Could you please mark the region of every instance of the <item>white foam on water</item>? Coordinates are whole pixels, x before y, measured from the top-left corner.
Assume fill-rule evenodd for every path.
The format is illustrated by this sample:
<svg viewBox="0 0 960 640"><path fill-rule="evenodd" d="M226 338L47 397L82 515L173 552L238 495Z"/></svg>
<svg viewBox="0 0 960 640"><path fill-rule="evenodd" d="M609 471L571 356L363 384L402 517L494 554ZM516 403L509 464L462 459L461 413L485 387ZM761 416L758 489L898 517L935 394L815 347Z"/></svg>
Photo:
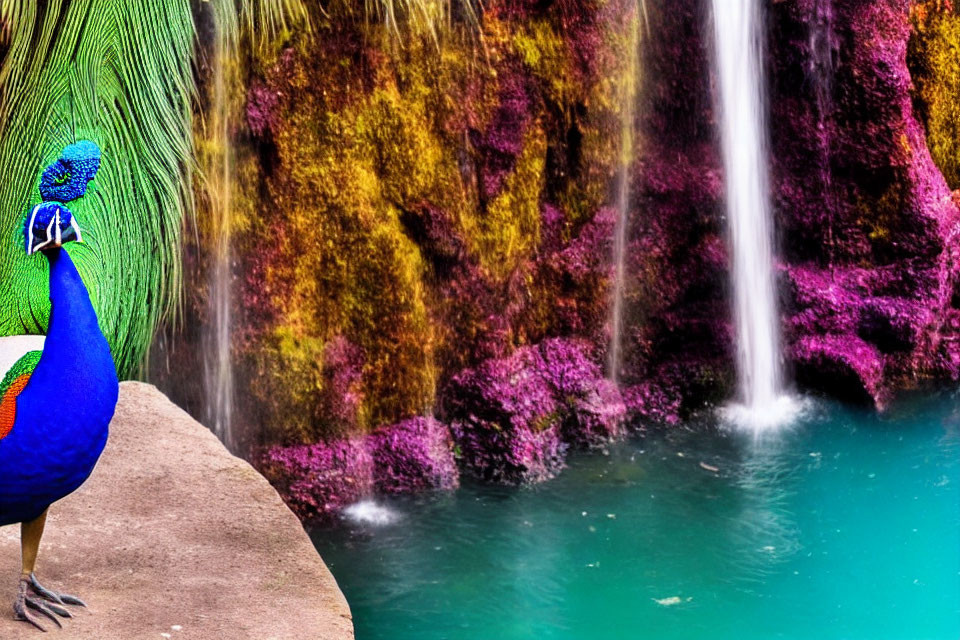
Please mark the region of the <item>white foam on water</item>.
<svg viewBox="0 0 960 640"><path fill-rule="evenodd" d="M719 408L719 416L724 424L735 429L753 432L755 434L787 428L804 419L808 416L813 404L809 399L799 396L783 393L774 398L770 404L749 406L739 403L731 403Z"/></svg>
<svg viewBox="0 0 960 640"><path fill-rule="evenodd" d="M343 517L354 524L362 524L376 526L383 526L395 523L400 518L400 514L386 506L377 503L371 499L365 499L348 506L343 509Z"/></svg>

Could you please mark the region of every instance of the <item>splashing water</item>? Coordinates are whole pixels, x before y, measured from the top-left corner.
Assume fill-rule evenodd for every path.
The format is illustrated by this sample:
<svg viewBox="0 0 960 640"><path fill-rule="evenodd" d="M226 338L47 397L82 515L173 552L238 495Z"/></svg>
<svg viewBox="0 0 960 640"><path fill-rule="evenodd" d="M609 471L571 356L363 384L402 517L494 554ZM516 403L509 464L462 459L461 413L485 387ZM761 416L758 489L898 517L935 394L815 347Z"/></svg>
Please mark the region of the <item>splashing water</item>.
<svg viewBox="0 0 960 640"><path fill-rule="evenodd" d="M343 509L343 517L351 523L358 524L376 526L383 526L392 524L399 520L399 514L388 507L377 503L373 500L369 499L364 499Z"/></svg>
<svg viewBox="0 0 960 640"><path fill-rule="evenodd" d="M740 404L726 408L725 417L741 426L756 430L766 429L788 422L796 412L796 402L783 392L779 348L778 315L773 271L772 232L765 134L760 7L757 0L712 0L715 37L715 63L719 77L721 141L725 174L729 241L733 260L733 288Z"/></svg>

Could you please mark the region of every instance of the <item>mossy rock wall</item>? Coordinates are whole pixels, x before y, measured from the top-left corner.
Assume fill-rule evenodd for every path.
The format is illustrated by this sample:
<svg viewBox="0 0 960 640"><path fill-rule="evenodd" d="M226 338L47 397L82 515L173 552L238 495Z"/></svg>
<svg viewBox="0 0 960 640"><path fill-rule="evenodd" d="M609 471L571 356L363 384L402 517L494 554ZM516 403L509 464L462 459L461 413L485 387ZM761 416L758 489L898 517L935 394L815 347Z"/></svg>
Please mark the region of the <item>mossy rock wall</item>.
<svg viewBox="0 0 960 640"><path fill-rule="evenodd" d="M234 130L233 346L236 405L234 424L242 444L312 442L434 412L440 390L454 372L556 334L586 337L602 359L609 289L612 214L607 208L619 160L621 92L626 81L626 31L638 20L633 3L587 2L571 7L487 6L479 25L457 20L434 34L416 32L401 24L399 33L337 8L312 15L312 31L291 31L267 47L245 47ZM194 279L187 300L186 328L172 340L173 368L202 367L203 338L195 328L211 322L207 308L211 256L202 249L188 252ZM214 232L201 213L194 236L202 248ZM195 394L184 403L198 410L204 400Z"/></svg>

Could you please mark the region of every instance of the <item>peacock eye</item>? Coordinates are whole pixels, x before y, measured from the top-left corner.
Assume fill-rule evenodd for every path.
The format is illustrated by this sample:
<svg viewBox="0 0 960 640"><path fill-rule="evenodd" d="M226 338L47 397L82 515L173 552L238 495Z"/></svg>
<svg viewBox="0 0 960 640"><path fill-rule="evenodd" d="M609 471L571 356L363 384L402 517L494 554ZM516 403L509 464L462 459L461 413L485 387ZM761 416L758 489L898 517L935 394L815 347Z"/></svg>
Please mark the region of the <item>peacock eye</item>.
<svg viewBox="0 0 960 640"><path fill-rule="evenodd" d="M54 180L54 184L58 186L65 184L69 181L71 176L69 172L65 172Z"/></svg>

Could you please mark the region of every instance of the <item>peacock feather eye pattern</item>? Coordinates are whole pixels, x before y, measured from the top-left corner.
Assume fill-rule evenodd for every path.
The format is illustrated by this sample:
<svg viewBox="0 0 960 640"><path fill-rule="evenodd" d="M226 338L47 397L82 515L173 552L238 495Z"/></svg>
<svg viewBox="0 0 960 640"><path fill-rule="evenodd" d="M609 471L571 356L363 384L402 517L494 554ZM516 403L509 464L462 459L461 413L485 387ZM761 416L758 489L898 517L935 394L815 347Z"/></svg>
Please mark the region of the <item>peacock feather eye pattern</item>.
<svg viewBox="0 0 960 640"><path fill-rule="evenodd" d="M84 140L65 147L59 158L45 169L41 177L39 189L43 201L69 202L85 195L88 184L94 177L100 165L101 151L93 141Z"/></svg>

